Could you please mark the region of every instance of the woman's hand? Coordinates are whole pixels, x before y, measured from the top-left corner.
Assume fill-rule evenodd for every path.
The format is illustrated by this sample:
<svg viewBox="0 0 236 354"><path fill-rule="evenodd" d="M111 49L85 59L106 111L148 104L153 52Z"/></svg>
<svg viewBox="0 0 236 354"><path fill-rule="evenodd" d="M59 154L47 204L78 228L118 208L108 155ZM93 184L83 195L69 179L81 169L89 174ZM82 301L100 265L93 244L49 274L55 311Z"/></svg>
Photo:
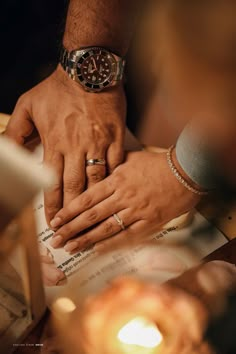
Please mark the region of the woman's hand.
<svg viewBox="0 0 236 354"><path fill-rule="evenodd" d="M137 235L150 235L160 229L161 225L186 212L196 205L199 200L199 196L189 191L176 179L167 163L166 153L155 153L141 151L137 152L131 152L127 154L126 162L115 169L111 175L88 190L73 200L69 205L58 212L51 224L51 228L58 228L50 244L54 247L58 247L65 245L65 250L69 252L74 252L85 248L97 242L117 234L124 236L131 237Z"/></svg>

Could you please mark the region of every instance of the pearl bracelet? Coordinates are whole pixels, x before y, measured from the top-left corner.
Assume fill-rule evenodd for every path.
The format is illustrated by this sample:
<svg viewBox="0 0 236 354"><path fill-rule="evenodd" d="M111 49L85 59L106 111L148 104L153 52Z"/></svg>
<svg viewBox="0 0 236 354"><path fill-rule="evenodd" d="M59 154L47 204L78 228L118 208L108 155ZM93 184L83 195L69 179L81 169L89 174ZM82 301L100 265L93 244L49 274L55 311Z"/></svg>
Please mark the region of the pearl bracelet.
<svg viewBox="0 0 236 354"><path fill-rule="evenodd" d="M167 161L170 168L172 172L179 182L187 189L193 193L199 195L206 195L209 193L206 191L200 191L191 186L181 175L178 171L173 162L171 155L174 148L173 144L168 150L167 153Z"/></svg>

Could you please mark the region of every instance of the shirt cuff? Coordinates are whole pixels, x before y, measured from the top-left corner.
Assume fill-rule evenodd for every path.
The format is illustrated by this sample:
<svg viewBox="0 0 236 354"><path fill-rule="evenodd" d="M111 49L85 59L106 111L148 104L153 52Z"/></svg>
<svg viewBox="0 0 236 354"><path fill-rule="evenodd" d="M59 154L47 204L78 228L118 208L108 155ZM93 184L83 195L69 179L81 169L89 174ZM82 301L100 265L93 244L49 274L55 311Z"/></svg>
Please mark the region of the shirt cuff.
<svg viewBox="0 0 236 354"><path fill-rule="evenodd" d="M191 126L187 126L183 131L179 137L176 146L176 156L178 161L184 172L188 175L191 180L204 189L211 190L216 188L219 184L219 176L217 172L216 163L214 157L207 148L205 139L195 135L193 130L191 130Z"/></svg>

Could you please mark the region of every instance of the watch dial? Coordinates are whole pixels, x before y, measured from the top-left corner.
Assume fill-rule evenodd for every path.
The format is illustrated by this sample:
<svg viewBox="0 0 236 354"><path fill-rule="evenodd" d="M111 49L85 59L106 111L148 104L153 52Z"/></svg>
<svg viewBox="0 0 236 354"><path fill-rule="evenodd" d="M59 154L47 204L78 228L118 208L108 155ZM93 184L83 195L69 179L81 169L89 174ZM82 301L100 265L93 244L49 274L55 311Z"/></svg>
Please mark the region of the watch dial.
<svg viewBox="0 0 236 354"><path fill-rule="evenodd" d="M112 66L111 62L106 53L99 52L101 53L94 53L85 58L80 68L81 74L86 82L97 85L102 84L109 79L110 76L112 72Z"/></svg>

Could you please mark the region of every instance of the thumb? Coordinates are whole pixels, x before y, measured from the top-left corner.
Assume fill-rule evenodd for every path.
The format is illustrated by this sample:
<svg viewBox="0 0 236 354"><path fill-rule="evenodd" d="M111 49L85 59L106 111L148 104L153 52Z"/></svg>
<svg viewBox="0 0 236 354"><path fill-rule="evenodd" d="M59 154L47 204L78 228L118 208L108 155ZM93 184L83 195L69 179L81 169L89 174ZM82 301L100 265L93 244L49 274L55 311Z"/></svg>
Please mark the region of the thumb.
<svg viewBox="0 0 236 354"><path fill-rule="evenodd" d="M16 105L11 117L6 128L5 135L11 138L17 142L19 144L24 144L25 138L29 136L33 132L34 128L34 126L33 122L31 118L30 111L26 104L20 100L19 100Z"/></svg>

